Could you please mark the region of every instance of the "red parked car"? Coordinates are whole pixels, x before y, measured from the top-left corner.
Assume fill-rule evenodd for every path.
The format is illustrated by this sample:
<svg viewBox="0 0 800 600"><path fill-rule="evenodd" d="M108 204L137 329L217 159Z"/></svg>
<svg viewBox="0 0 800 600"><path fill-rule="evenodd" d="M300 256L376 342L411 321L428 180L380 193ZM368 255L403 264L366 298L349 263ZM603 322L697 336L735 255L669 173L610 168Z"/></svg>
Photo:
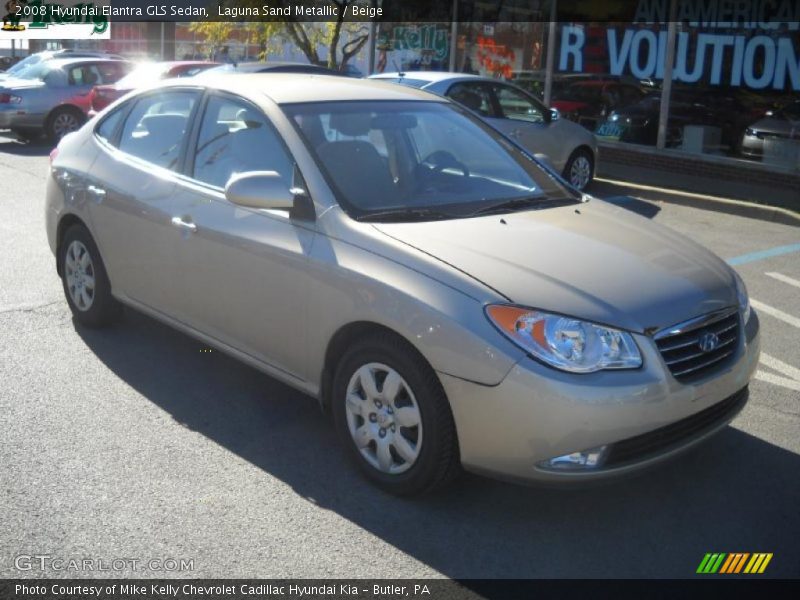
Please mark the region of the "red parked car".
<svg viewBox="0 0 800 600"><path fill-rule="evenodd" d="M137 88L154 83L162 79L181 77L191 77L202 71L218 65L220 63L204 61L170 61L166 62L146 63L140 65L129 74L113 84L95 86L91 93L91 108L88 116L92 116L125 94Z"/></svg>

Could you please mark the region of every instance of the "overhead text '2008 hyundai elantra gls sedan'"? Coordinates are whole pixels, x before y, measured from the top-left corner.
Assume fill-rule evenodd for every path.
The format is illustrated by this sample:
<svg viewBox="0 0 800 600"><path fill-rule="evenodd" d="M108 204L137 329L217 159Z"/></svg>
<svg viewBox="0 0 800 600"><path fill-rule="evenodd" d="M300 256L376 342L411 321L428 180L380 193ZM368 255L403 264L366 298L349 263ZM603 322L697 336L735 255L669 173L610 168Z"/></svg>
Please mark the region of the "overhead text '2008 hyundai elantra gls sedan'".
<svg viewBox="0 0 800 600"><path fill-rule="evenodd" d="M726 425L743 406L759 352L758 322L741 279L723 261L690 240L623 209L580 194L470 112L442 97L386 83L324 76L264 74L175 81L125 97L61 142L53 154L46 201L47 232L68 302L79 325L98 326L114 322L125 305L163 321L315 397L332 415L347 451L373 482L397 494L422 493L447 482L460 468L501 477L554 484L598 480L640 470L688 448Z"/></svg>

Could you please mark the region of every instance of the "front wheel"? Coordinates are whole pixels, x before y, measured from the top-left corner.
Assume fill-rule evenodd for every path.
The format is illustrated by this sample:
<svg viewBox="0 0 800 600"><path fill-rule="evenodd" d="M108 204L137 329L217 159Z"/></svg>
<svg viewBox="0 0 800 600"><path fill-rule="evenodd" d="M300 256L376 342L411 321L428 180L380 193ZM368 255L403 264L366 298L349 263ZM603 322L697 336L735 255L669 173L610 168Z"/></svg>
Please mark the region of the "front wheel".
<svg viewBox="0 0 800 600"><path fill-rule="evenodd" d="M398 495L414 495L428 492L449 482L458 472L460 467L455 428L448 402L436 375L427 363L403 341L388 334L380 334L358 341L343 357L335 373L333 385L333 411L337 430L348 451L370 480L385 490Z"/></svg>
<svg viewBox="0 0 800 600"><path fill-rule="evenodd" d="M101 257L94 241L86 228L81 225L74 225L66 231L59 251L63 287L68 304L76 320L82 324L91 327L100 327L110 324L119 319L122 311L121 304L112 296L110 283Z"/></svg>
<svg viewBox="0 0 800 600"><path fill-rule="evenodd" d="M594 172L594 158L592 154L589 150L582 148L575 150L568 160L563 173L564 178L574 187L581 191L585 190L592 181Z"/></svg>

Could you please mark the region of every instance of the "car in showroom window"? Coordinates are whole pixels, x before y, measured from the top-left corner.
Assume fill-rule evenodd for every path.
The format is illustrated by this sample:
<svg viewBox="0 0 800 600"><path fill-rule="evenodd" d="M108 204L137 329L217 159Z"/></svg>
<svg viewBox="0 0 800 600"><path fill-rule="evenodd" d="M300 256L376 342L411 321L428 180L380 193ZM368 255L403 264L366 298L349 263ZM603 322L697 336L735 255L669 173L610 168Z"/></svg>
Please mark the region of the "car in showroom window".
<svg viewBox="0 0 800 600"><path fill-rule="evenodd" d="M449 483L462 469L505 478L561 485L606 480L655 466L725 427L744 406L759 354L759 322L741 279L726 263L691 240L624 209L579 193L469 110L445 98L409 87L317 75L227 75L188 84L173 82L134 95L62 140L53 154L46 195L46 232L67 302L79 327L101 327L121 319L124 308L143 312L314 397L331 416L348 455L371 482L395 494L420 494Z"/></svg>

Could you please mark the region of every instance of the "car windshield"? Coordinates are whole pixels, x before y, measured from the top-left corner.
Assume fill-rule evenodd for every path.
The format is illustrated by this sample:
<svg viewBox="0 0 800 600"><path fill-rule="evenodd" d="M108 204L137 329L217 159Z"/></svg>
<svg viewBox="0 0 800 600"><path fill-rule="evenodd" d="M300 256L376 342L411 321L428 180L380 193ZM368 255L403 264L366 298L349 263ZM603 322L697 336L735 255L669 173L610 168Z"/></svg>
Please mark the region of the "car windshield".
<svg viewBox="0 0 800 600"><path fill-rule="evenodd" d="M44 59L40 55L34 54L23 59L17 63L7 70L7 73L12 74L17 74L22 71L40 62Z"/></svg>
<svg viewBox="0 0 800 600"><path fill-rule="evenodd" d="M362 219L396 212L422 217L435 214L439 217L465 217L495 206L506 206L508 210L560 202L574 202L580 198L520 149L467 111L449 103L416 101L346 101L284 105L284 110L293 120L333 187L343 208L352 216Z"/></svg>

